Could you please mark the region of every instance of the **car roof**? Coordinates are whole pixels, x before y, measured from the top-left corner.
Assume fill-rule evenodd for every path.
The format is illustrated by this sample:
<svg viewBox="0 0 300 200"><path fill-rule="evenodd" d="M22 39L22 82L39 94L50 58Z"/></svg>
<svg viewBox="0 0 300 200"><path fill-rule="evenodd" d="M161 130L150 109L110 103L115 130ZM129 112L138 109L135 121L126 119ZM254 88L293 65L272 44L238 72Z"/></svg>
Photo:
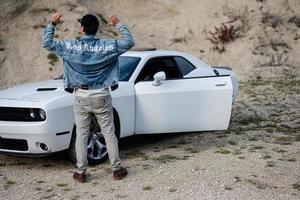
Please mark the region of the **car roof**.
<svg viewBox="0 0 300 200"><path fill-rule="evenodd" d="M210 67L209 66L209 65L204 62L199 58L196 57L191 54L183 52L176 51L162 50L150 49L148 50L131 50L121 55L124 56L137 57L146 58L163 56L182 56L186 58L196 66Z"/></svg>
<svg viewBox="0 0 300 200"><path fill-rule="evenodd" d="M162 55L162 56L167 55L181 55L186 53L174 51L162 50L132 50L127 52L123 54L122 55L122 56L126 56L141 57L153 56Z"/></svg>

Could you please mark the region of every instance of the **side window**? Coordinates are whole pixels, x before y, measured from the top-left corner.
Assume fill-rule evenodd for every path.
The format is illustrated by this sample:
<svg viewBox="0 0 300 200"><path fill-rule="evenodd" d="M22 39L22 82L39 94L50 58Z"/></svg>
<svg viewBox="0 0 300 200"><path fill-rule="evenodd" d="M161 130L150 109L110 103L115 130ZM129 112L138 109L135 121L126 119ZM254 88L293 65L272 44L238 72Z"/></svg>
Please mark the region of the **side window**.
<svg viewBox="0 0 300 200"><path fill-rule="evenodd" d="M191 63L184 58L182 57L174 57L175 60L177 65L181 72L183 76L194 70L195 68Z"/></svg>
<svg viewBox="0 0 300 200"><path fill-rule="evenodd" d="M179 79L183 77L182 74L179 69L175 62L174 57L159 57L157 58L153 58L148 61L147 62L142 70L139 75L136 81L135 80L136 83L142 81L153 81L153 77L155 73L162 71L165 72L167 81L169 79Z"/></svg>

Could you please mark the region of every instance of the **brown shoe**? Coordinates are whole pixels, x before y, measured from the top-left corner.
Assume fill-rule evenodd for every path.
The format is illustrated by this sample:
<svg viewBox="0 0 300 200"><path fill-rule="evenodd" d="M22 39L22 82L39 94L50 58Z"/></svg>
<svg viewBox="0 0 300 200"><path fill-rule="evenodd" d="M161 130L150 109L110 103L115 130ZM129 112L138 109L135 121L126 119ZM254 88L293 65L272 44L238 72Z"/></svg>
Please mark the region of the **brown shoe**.
<svg viewBox="0 0 300 200"><path fill-rule="evenodd" d="M86 181L86 173L82 173L74 172L73 177L73 179L81 183L85 183Z"/></svg>
<svg viewBox="0 0 300 200"><path fill-rule="evenodd" d="M122 167L121 168L115 171L113 171L113 176L114 180L122 180L128 173L126 169L127 168Z"/></svg>

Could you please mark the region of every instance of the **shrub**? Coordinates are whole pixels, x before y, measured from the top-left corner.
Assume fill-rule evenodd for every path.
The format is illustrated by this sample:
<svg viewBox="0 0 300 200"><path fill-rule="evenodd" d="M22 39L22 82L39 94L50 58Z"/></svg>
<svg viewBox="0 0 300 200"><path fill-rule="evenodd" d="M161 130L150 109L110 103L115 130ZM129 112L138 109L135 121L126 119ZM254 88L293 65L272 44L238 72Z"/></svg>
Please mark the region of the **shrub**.
<svg viewBox="0 0 300 200"><path fill-rule="evenodd" d="M220 53L225 51L225 43L228 43L235 40L235 39L240 36L238 35L236 29L235 31L234 25L227 25L223 23L220 27L215 27L215 29L212 33L212 31L209 31L209 33L211 37L207 39L213 44L213 50L216 50L220 52Z"/></svg>
<svg viewBox="0 0 300 200"><path fill-rule="evenodd" d="M49 59L49 64L53 66L54 66L57 61L58 63L58 58L56 54L52 53L49 53L47 57L48 61Z"/></svg>

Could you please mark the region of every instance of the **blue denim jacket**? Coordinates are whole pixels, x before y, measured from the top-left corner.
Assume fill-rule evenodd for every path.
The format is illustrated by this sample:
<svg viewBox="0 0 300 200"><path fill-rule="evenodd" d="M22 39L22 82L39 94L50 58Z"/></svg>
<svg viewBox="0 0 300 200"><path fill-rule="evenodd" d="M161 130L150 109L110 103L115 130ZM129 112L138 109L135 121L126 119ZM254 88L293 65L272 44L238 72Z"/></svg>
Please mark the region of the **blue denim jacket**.
<svg viewBox="0 0 300 200"><path fill-rule="evenodd" d="M124 53L134 46L134 40L126 25L118 23L117 28L123 38L117 40L109 39L96 39L94 35L86 35L78 40L66 40L56 41L53 39L55 30L55 26L51 24L48 24L45 30L42 46L52 52L63 58L64 72L64 88L77 88L81 85L86 85L91 89L99 89L117 84L119 79L119 75L118 56Z"/></svg>

